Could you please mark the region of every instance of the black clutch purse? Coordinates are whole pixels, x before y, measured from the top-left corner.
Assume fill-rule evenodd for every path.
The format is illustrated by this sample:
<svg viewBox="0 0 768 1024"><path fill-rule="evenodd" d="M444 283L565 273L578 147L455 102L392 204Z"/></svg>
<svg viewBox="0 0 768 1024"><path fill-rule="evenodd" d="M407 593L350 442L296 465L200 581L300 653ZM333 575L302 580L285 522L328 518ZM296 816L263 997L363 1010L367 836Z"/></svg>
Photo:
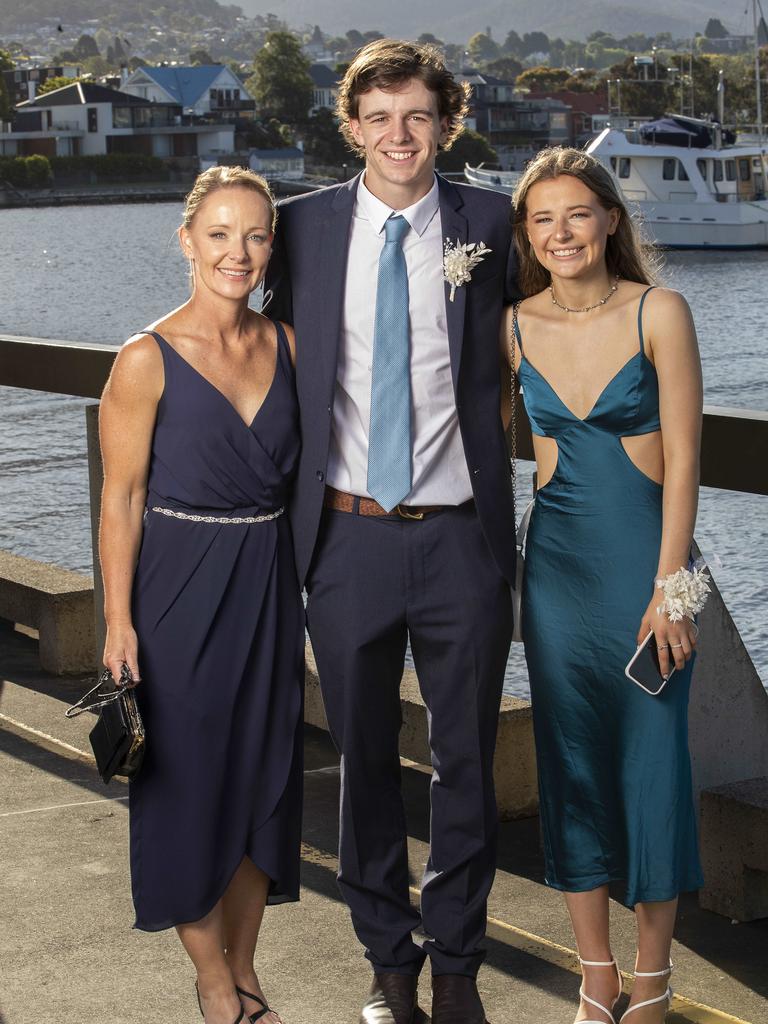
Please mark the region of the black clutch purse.
<svg viewBox="0 0 768 1024"><path fill-rule="evenodd" d="M101 708L98 719L89 736L99 773L104 782L108 783L114 775L134 778L142 764L145 747L145 731L134 693L131 687L132 677L127 665L123 664L119 684L115 685L111 672L106 669L100 676L95 686L65 712L67 718L71 718L89 710Z"/></svg>

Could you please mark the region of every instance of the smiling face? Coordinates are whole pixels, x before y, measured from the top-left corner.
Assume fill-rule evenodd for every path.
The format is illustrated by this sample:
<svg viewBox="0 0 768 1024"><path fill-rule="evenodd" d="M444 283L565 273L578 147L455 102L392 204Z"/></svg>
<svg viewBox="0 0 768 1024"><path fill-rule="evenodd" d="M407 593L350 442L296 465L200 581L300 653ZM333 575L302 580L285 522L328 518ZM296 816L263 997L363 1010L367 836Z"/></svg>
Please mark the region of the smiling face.
<svg viewBox="0 0 768 1024"><path fill-rule="evenodd" d="M540 181L530 187L525 198L526 214L525 227L537 259L553 277L572 279L582 278L606 272L605 253L608 236L614 233L619 222L620 212L617 208L605 209L594 192L579 179L569 174L562 174L557 177Z"/></svg>
<svg viewBox="0 0 768 1024"><path fill-rule="evenodd" d="M196 289L207 291L228 299L244 299L259 285L265 274L270 252L272 212L267 200L255 189L239 186L230 186L217 189L205 198L194 214L190 226L178 229L183 253L193 261L194 284Z"/></svg>
<svg viewBox="0 0 768 1024"><path fill-rule="evenodd" d="M385 90L374 88L359 96L357 118L350 118L350 127L356 142L365 150L366 168L365 185L374 195L395 209L405 209L428 193L434 181L435 160L440 143L447 137L448 119L439 117L436 95L417 79L409 79L399 87Z"/></svg>

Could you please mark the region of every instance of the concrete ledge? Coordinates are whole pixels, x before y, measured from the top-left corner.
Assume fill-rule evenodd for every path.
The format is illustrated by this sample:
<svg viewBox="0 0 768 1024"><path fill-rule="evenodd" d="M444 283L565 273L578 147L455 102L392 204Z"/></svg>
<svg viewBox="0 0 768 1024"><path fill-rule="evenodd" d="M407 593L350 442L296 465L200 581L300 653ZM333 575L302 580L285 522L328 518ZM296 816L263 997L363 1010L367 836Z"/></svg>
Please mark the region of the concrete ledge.
<svg viewBox="0 0 768 1024"><path fill-rule="evenodd" d="M41 667L54 675L81 674L93 671L96 664L93 603L93 582L91 577L0 550L0 618L36 629L39 634L39 652Z"/></svg>
<svg viewBox="0 0 768 1024"><path fill-rule="evenodd" d="M703 791L701 795L701 842L705 885L700 894L700 906L740 922L745 922L768 917L768 776L729 784Z"/></svg>
<svg viewBox="0 0 768 1024"><path fill-rule="evenodd" d="M500 820L506 820L534 816L538 810L538 791L531 707L528 702L504 695L501 702L494 770L494 778ZM405 670L401 686L401 702L403 721L400 737L400 755L423 766L430 766L427 711L420 694L416 672ZM311 647L306 645L306 659L305 722L321 729L328 730L316 666Z"/></svg>

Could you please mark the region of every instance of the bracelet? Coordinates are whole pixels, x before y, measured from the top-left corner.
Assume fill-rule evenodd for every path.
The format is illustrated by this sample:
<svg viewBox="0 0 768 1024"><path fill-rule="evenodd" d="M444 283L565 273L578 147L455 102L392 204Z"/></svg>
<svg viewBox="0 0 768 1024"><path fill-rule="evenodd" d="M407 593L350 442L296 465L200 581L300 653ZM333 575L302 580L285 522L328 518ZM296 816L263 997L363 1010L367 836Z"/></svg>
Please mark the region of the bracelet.
<svg viewBox="0 0 768 1024"><path fill-rule="evenodd" d="M663 601L656 609L657 613L666 615L671 622L681 621L685 617L691 619L703 609L710 592L710 578L704 570L706 566L702 564L691 569L681 568L675 572L655 580L655 586L663 593Z"/></svg>

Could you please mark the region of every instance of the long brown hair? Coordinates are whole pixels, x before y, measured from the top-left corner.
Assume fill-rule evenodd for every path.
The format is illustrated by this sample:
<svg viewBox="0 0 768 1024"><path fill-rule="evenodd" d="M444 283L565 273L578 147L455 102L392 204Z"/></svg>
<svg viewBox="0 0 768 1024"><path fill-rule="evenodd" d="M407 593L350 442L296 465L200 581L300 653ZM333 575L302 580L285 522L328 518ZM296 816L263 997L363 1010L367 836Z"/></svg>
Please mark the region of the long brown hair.
<svg viewBox="0 0 768 1024"><path fill-rule="evenodd" d="M448 125L447 137L439 147L447 151L463 129L465 117L468 111L469 87L466 83L457 83L438 49L433 46L392 39L377 39L360 49L344 74L337 97L336 112L340 122L340 129L348 145L359 155L364 155L364 149L358 145L352 133L350 119L357 120L359 97L374 88L385 90L396 89L412 78L420 81L436 96L439 118L447 117Z"/></svg>
<svg viewBox="0 0 768 1024"><path fill-rule="evenodd" d="M552 276L539 262L528 239L526 199L530 188L540 181L554 179L562 175L569 175L578 179L592 191L605 210L618 209L619 221L615 232L607 238L605 257L609 273L624 279L650 285L656 283L660 257L643 237L639 227L633 220L618 187L609 171L594 157L580 150L566 147L551 147L541 151L525 170L516 187L512 198L514 239L519 259L519 285L525 295L533 295L548 287Z"/></svg>

